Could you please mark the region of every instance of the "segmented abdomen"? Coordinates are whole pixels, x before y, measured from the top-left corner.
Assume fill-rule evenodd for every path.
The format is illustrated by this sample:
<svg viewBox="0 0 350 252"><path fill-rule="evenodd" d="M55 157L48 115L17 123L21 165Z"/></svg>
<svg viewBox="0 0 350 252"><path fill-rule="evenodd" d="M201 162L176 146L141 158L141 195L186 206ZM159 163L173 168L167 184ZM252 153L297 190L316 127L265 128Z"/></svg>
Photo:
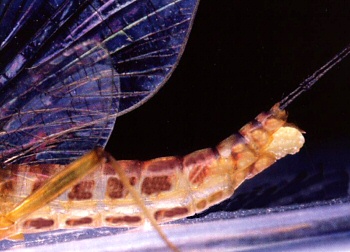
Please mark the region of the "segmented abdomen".
<svg viewBox="0 0 350 252"><path fill-rule="evenodd" d="M229 137L220 143L217 147L200 150L182 157L164 157L142 162L138 161L118 161L118 165L122 167L129 178L130 184L134 186L145 201L146 205L157 221L162 222L182 218L204 210L231 196L236 188L246 179L252 177L286 155L297 153L304 143L304 139L300 130L293 126L286 126L286 112L279 109L278 103L267 113L258 114L255 121L247 124L236 134ZM84 179L47 206L39 210L16 224L16 232L28 233L63 228L114 226L135 226L142 225L146 220L143 214L109 163L104 163L98 170ZM0 173L1 182L0 187L0 199L1 209L5 212L15 204L38 188L55 172L64 168L63 166L14 166Z"/></svg>

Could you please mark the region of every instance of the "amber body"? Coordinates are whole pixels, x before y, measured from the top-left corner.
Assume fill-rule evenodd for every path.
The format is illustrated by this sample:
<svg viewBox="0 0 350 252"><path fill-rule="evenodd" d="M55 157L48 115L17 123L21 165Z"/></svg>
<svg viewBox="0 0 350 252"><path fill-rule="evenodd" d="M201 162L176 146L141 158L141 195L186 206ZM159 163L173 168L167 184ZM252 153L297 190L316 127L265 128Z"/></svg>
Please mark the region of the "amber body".
<svg viewBox="0 0 350 252"><path fill-rule="evenodd" d="M243 126L238 134L232 135L214 147L193 152L183 157L165 157L144 161L126 160L116 161L115 165L122 168L132 185L143 199L148 210L158 222L165 222L189 216L202 211L232 195L237 187L246 179L253 177L287 154L293 154L299 151L304 142L302 132L294 126L286 125L287 116L285 110L280 110L277 103L268 113L259 114L254 121ZM54 199L31 213L24 213L17 218L11 211L23 201L45 186L50 189L50 185L59 188L51 181L67 167L59 165L38 165L34 166L20 165L9 166L4 170L0 170L0 192L1 216L7 216L11 223L6 225L0 232L0 238L5 238L13 234L39 232L50 230L83 227L91 227L110 226L114 227L143 225L147 219L118 175L115 169L107 159L101 158L97 169L83 177L79 177L75 183ZM85 162L83 157L79 162Z"/></svg>

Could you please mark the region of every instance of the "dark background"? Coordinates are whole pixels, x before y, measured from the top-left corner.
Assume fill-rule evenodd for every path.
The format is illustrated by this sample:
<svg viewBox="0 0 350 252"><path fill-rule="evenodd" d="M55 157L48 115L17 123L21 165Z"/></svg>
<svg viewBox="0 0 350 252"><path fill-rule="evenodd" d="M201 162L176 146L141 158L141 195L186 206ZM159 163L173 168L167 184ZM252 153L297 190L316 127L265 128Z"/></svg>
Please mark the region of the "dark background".
<svg viewBox="0 0 350 252"><path fill-rule="evenodd" d="M200 4L198 10L185 52L176 70L165 86L149 101L139 108L117 119L116 126L107 148L117 159L138 159L142 160L171 155L184 155L195 150L215 145L251 120L262 111L266 111L283 97L294 89L297 85L350 43L349 23L350 19L350 1L255 1L251 3L244 1L223 0L217 1L203 0ZM318 82L314 88L300 97L287 109L290 115L288 120L306 131L306 144L301 153L278 165L283 168L271 167L271 173L251 179L242 194L256 195L257 185L265 182L270 190L273 185L276 191L287 180L297 198L304 187L322 186L313 196L304 197L300 200L291 199L287 203L297 203L341 197L347 194L348 178L347 166L350 149L350 113L349 58L345 60ZM282 190L285 196L279 195L277 201L252 205L249 207L264 207L272 205L285 204L280 199L292 194L287 190ZM332 195L325 195L330 189L323 185L332 183ZM271 193L266 192L267 198L274 198ZM311 179L318 175L316 181ZM286 176L286 180L280 179Z"/></svg>

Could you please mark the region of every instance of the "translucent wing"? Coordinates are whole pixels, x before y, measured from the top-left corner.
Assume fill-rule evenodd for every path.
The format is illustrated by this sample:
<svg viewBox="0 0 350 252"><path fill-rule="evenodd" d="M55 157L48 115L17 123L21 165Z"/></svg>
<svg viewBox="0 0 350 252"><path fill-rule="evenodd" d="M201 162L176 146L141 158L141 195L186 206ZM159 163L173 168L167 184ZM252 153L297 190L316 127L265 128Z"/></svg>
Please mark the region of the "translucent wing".
<svg viewBox="0 0 350 252"><path fill-rule="evenodd" d="M0 163L5 165L11 163L67 163L97 145L104 146L111 132L116 117L136 107L155 93L167 79L182 53L197 5L197 0L133 0L111 1L45 1L41 0L31 1L17 1L1 0L0 8Z"/></svg>
<svg viewBox="0 0 350 252"><path fill-rule="evenodd" d="M108 52L96 44L87 42L65 50L48 61L33 68L24 69L16 79L15 85L11 85L8 91L1 94L2 107L1 112L2 130L0 134L2 164L8 164L14 161L23 163L52 162L64 163L97 145L102 145L106 141L113 126L118 105L117 100L113 99L113 95L119 92L118 80L112 68Z"/></svg>

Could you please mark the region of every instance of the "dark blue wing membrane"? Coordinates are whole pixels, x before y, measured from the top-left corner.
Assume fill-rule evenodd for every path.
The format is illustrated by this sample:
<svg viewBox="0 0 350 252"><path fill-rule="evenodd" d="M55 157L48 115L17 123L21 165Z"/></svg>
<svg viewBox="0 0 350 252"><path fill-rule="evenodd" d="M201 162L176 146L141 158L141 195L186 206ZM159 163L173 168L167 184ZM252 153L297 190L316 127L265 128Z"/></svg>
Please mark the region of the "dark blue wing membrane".
<svg viewBox="0 0 350 252"><path fill-rule="evenodd" d="M111 66L111 60L107 51L99 45L93 42L86 42L65 50L48 61L35 67L24 69L16 79L16 85L12 85L11 92L2 93L1 123L2 131L0 135L2 164L5 165L14 161L24 163L64 163L79 155L95 146L104 144L108 138L114 124L115 118L113 111L117 111L118 107L117 99L114 99L114 95L120 93L118 77Z"/></svg>
<svg viewBox="0 0 350 252"><path fill-rule="evenodd" d="M197 4L197 0L162 0L70 1L58 0L44 1L2 0L0 4L0 72L0 164L17 163L67 163L96 146L104 146L113 127L114 121L117 116L134 108L150 97L166 80L175 66L184 48Z"/></svg>

